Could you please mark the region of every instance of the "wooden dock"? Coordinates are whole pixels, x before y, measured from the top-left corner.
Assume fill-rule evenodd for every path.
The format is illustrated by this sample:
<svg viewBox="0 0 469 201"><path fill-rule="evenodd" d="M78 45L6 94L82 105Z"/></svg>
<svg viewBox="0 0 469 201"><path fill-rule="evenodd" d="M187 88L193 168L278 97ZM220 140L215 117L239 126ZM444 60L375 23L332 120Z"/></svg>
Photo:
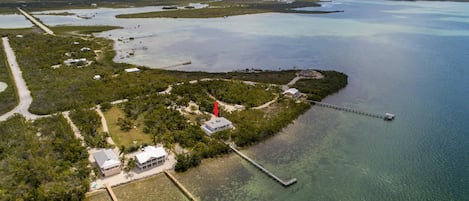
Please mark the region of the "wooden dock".
<svg viewBox="0 0 469 201"><path fill-rule="evenodd" d="M193 201L197 201L197 200L194 195L187 190L177 179L166 170L164 170L164 172L172 182L176 184L176 185L189 199Z"/></svg>
<svg viewBox="0 0 469 201"><path fill-rule="evenodd" d="M316 105L323 107L335 109L337 110L349 112L361 115L377 118L385 120L392 120L394 119L394 115L387 113L383 114L379 114L367 112L365 112L355 109L345 107L331 104L322 102L314 101L310 100L310 102ZM388 115L392 115L392 118L388 118L391 117Z"/></svg>
<svg viewBox="0 0 469 201"><path fill-rule="evenodd" d="M230 145L229 147L236 153L244 159L246 160L265 173L276 181L281 184L285 187L287 187L297 182L297 178L293 178L287 181L285 181L281 179L272 173L261 165L256 162L245 155L232 146Z"/></svg>
<svg viewBox="0 0 469 201"><path fill-rule="evenodd" d="M176 64L163 67L159 68L162 69L168 69L178 67L180 66L192 64L191 60L188 61Z"/></svg>
<svg viewBox="0 0 469 201"><path fill-rule="evenodd" d="M105 185L106 189L110 196L112 200L113 201L118 201L118 200L111 187L109 184L110 183L106 183Z"/></svg>

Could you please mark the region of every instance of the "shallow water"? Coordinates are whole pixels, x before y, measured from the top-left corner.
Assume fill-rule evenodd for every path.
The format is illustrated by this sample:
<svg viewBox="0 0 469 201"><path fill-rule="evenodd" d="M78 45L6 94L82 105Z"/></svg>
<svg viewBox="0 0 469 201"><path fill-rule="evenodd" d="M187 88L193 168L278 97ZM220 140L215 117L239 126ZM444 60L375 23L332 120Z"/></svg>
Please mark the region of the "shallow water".
<svg viewBox="0 0 469 201"><path fill-rule="evenodd" d="M97 14L94 20L73 19L69 21L69 17L47 16L37 16L48 24L106 24L122 26L126 29L109 31L98 35L123 40L114 44L119 53L114 60L153 67L160 67L192 59L192 65L178 68L185 70L225 71L255 67L264 69L305 68L333 69L347 73L349 77L349 86L323 101L371 112L391 112L397 115L397 119L391 122L318 107L314 107L279 134L243 151L282 178L297 177L298 183L285 189L246 162L234 155L220 159L204 161L202 165L178 176L188 188L204 200L438 200L469 200L469 108L467 101L469 94L469 4L446 2L348 1L339 1L326 9L344 10L346 12L324 15L280 14L261 14L212 19L114 19L111 14ZM128 52L135 52L135 56L127 58ZM124 39L135 36L133 41Z"/></svg>
<svg viewBox="0 0 469 201"><path fill-rule="evenodd" d="M14 15L10 14L8 15L0 15L0 28L5 29L25 28L33 26L32 25L32 23L26 19L23 15L17 14Z"/></svg>

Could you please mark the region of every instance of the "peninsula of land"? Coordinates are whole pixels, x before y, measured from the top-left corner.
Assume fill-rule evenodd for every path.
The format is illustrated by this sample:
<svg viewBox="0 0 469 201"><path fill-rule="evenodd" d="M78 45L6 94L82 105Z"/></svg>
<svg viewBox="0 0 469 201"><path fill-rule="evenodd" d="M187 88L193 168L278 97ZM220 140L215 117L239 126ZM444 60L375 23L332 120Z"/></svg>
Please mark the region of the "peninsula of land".
<svg viewBox="0 0 469 201"><path fill-rule="evenodd" d="M256 69L247 69L223 73L189 72L155 69L112 61L115 55L112 40L93 37L90 32L118 27L47 27L53 34L44 35L36 30L14 30L2 31L4 52L0 55L7 63L0 68L0 81L8 84L0 96L7 94L10 98L0 99L0 105L7 105L1 110L0 134L0 175L3 179L0 185L0 193L4 199L30 199L58 200L83 199L86 192L104 188L105 184L115 186L171 169L179 172L198 165L203 159L217 157L231 152L230 147L249 146L277 133L310 108L310 100L318 101L338 91L347 85L347 76L341 72L309 69L301 70L267 71ZM20 109L10 112L19 103Z"/></svg>

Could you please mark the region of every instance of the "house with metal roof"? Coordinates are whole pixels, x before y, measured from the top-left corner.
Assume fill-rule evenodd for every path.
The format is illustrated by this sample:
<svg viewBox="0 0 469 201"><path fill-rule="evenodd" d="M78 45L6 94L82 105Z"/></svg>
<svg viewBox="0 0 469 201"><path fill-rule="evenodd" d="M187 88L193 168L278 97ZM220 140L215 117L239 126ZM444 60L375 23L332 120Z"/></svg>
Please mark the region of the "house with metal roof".
<svg viewBox="0 0 469 201"><path fill-rule="evenodd" d="M165 151L163 147L147 146L145 147L144 147L142 152L135 155L136 162L137 166L140 170L145 170L154 167L159 166L164 164L168 156L167 152Z"/></svg>
<svg viewBox="0 0 469 201"><path fill-rule="evenodd" d="M93 154L93 156L101 172L104 176L108 176L112 175L119 174L121 170L121 163L116 153L114 153L112 149L106 149L100 151Z"/></svg>
<svg viewBox="0 0 469 201"><path fill-rule="evenodd" d="M288 97L294 98L298 98L301 94L298 89L294 88L289 88L289 89L284 91L283 94L284 95Z"/></svg>
<svg viewBox="0 0 469 201"><path fill-rule="evenodd" d="M200 127L207 133L205 134L210 135L216 132L224 130L233 128L233 126L232 122L223 117L218 117L216 118L211 120L204 123L205 124Z"/></svg>

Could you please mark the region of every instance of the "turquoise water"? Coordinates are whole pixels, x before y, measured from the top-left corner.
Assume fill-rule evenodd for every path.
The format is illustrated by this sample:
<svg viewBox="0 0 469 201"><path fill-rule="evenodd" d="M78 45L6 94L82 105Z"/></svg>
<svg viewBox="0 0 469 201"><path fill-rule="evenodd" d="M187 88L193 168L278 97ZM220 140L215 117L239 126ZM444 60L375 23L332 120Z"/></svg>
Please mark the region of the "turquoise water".
<svg viewBox="0 0 469 201"><path fill-rule="evenodd" d="M346 72L350 77L348 87L324 101L370 111L395 113L398 117L393 123L323 108L314 108L300 118L282 133L244 151L283 178L297 177L299 183L285 189L237 157L214 164L206 164L185 174L187 183L204 200L469 200L469 108L467 99L469 95L469 38L467 34L469 8L468 4L448 3L401 3L347 2L350 8L360 13L347 13L347 6L341 4L346 12L342 14L321 16L320 23L331 22L326 26L327 35L318 30L307 36L265 36L260 40L255 40L264 51L247 48L245 55L260 53L263 58L242 56L266 66L272 65L265 58L290 64L305 67L310 64L315 67L333 69ZM311 23L321 29L316 17L310 17ZM353 24L343 26L342 19ZM226 162L231 159L240 163Z"/></svg>
<svg viewBox="0 0 469 201"><path fill-rule="evenodd" d="M284 188L235 155L216 160L204 161L202 165L178 176L187 188L204 200L423 200L469 200L469 38L469 4L446 2L409 2L348 0L334 2L322 8L305 8L310 9L341 10L346 12L326 15L273 14L251 15L214 19L114 19L112 15L131 11L105 9L91 21L68 16L37 16L49 25L64 24L107 24L124 26L125 29L110 31L99 35L115 39L137 37L132 41L116 42L115 47L119 53L115 60L153 67L165 66L190 59L193 64L180 69L191 70L224 71L251 67L267 69L292 68L307 68L334 69L349 74L349 85L343 90L323 101L373 112L391 112L397 114L397 120L390 122L324 108L314 107L279 134L243 151L282 178L297 177L298 183L288 188ZM135 51L135 56L127 58L128 51ZM81 15L97 10L81 10Z"/></svg>

